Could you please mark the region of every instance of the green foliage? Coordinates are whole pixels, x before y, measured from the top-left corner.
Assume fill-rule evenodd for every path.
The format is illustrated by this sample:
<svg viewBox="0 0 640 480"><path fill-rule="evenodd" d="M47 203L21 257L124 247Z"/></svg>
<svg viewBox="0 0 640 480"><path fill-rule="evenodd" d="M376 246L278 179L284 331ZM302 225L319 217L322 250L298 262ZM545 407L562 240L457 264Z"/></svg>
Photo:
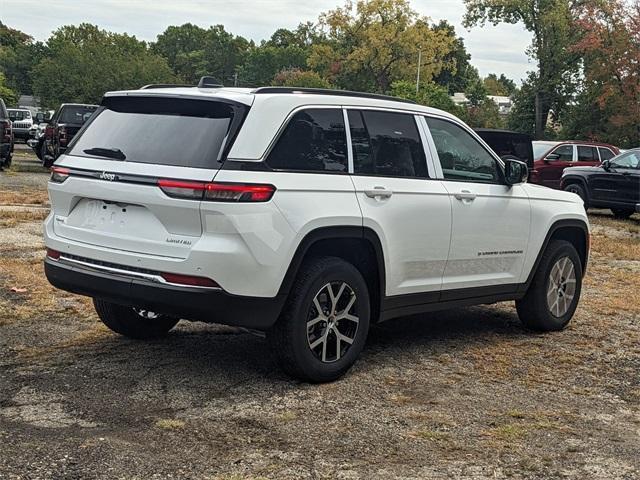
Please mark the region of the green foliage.
<svg viewBox="0 0 640 480"><path fill-rule="evenodd" d="M17 106L18 98L18 94L13 90L7 86L5 75L0 71L0 97L5 103L7 107L13 106Z"/></svg>
<svg viewBox="0 0 640 480"><path fill-rule="evenodd" d="M515 82L507 77L502 73L499 78L496 74L491 73L483 80L484 86L488 95L501 96L511 96L515 92L516 88Z"/></svg>
<svg viewBox="0 0 640 480"><path fill-rule="evenodd" d="M415 83L404 81L397 81L392 84L391 95L411 100L423 105L446 111L455 115L463 115L463 109L455 104L449 95L447 89L432 82L421 82L419 91L416 94L416 87Z"/></svg>
<svg viewBox="0 0 640 480"><path fill-rule="evenodd" d="M32 88L31 71L33 67L42 57L44 53L44 46L38 42L34 43L32 38L28 35L24 33L9 27L0 22L0 71L5 75L6 81L6 85L18 94L32 94Z"/></svg>
<svg viewBox="0 0 640 480"><path fill-rule="evenodd" d="M480 78L478 78L470 83L465 93L472 106L476 107L481 105L485 101L488 94L487 90L484 84Z"/></svg>
<svg viewBox="0 0 640 480"><path fill-rule="evenodd" d="M444 19L440 23L433 26L433 30L437 32L442 31L449 37L452 44L452 48L450 52L444 56L443 61L444 64L439 74L435 75L433 79L435 83L447 88L450 95L459 92L465 92L472 82L479 80L479 75L477 69L470 64L471 56L466 49L463 38L456 35L455 28Z"/></svg>
<svg viewBox="0 0 640 480"><path fill-rule="evenodd" d="M312 71L305 71L298 69L290 69L288 70L284 70L275 75L272 84L278 86L298 87L317 88L331 88L331 85L317 73Z"/></svg>
<svg viewBox="0 0 640 480"><path fill-rule="evenodd" d="M61 103L65 102L98 103L106 90L136 89L145 84L172 82L176 80L165 59L150 52L146 44L129 35L108 32L88 23L77 26L64 26L54 32L47 42L48 55L33 68L34 93L40 97L43 106L55 108Z"/></svg>
<svg viewBox="0 0 640 480"><path fill-rule="evenodd" d="M274 46L266 43L258 47L255 47L248 52L244 65L240 68L239 73L242 85L251 86L258 86L269 85L274 77L277 73L284 70L305 69L307 64L308 49L292 44L284 46Z"/></svg>
<svg viewBox="0 0 640 480"><path fill-rule="evenodd" d="M506 125L506 121L504 117L500 115L498 105L489 99L485 99L477 105L471 105L464 116L464 120L473 128L482 128L503 129Z"/></svg>
<svg viewBox="0 0 640 480"><path fill-rule="evenodd" d="M422 53L421 76L425 81L430 81L443 70L446 62L445 57L452 51L454 39L445 30L434 30L429 26L427 18L419 16L410 6L407 0L368 0L355 3L349 2L343 7L327 12L321 16L321 23L327 35L324 42L313 45L308 62L309 66L340 87L384 93L389 92L391 85L394 81L415 78L418 66L419 51Z"/></svg>
<svg viewBox="0 0 640 480"><path fill-rule="evenodd" d="M252 43L240 36L236 36L226 31L222 25L211 26L207 29L188 23L180 26L171 26L158 36L157 40L152 46L152 50L165 58L172 70L188 84L197 84L201 76L210 75L227 85L233 83L235 73L243 62Z"/></svg>

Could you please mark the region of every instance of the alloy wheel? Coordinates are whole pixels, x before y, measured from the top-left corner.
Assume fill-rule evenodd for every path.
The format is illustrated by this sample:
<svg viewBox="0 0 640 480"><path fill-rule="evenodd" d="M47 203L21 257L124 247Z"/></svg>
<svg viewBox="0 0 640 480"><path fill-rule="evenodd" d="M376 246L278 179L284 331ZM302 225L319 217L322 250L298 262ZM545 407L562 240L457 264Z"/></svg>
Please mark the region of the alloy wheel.
<svg viewBox="0 0 640 480"><path fill-rule="evenodd" d="M547 305L551 314L558 318L562 317L569 311L576 293L576 274L574 265L572 261L569 257L565 256L558 259L552 268L548 278L547 293Z"/></svg>
<svg viewBox="0 0 640 480"><path fill-rule="evenodd" d="M307 316L307 335L308 345L315 357L325 363L332 363L341 359L347 352L355 340L359 324L357 297L353 289L346 282L331 282L323 286L314 297Z"/></svg>

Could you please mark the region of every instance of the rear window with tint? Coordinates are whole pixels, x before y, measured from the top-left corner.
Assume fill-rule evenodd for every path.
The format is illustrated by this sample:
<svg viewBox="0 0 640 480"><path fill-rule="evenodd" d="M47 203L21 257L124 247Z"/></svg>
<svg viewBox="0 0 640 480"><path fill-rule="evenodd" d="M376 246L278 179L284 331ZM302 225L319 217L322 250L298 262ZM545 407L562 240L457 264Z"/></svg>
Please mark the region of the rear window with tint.
<svg viewBox="0 0 640 480"><path fill-rule="evenodd" d="M131 162L202 168L219 168L225 149L229 142L234 118L246 114L246 107L217 101L166 98L122 97L111 97L104 100L104 106L76 139L68 153L72 155L102 158Z"/></svg>
<svg viewBox="0 0 640 480"><path fill-rule="evenodd" d="M595 147L585 146L578 146L578 161L598 161L599 159L597 151Z"/></svg>
<svg viewBox="0 0 640 480"><path fill-rule="evenodd" d="M76 124L83 125L91 116L97 109L97 106L78 106L75 105L71 106L66 106L62 109L59 120L60 123L71 124Z"/></svg>

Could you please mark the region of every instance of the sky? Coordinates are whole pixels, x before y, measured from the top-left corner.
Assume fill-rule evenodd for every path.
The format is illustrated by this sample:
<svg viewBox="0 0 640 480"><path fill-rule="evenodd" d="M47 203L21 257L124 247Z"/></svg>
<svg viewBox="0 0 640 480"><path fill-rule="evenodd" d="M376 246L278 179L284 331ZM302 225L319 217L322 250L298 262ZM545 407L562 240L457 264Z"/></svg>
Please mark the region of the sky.
<svg viewBox="0 0 640 480"><path fill-rule="evenodd" d="M54 30L63 25L89 22L107 30L134 35L141 40L152 41L170 25L179 25L189 22L205 27L215 24L223 24L226 30L256 41L268 38L278 27L294 28L301 22L317 20L319 14L343 4L342 0L121 0L0 0L0 21L11 27L26 32L38 40L45 41ZM492 73L504 74L520 83L528 71L535 69L535 65L528 60L525 51L531 41L531 35L520 25L488 25L467 30L461 25L464 8L462 0L411 0L412 8L436 22L444 18L455 26L458 35L463 37L468 50L472 57L472 64L478 68L482 76Z"/></svg>

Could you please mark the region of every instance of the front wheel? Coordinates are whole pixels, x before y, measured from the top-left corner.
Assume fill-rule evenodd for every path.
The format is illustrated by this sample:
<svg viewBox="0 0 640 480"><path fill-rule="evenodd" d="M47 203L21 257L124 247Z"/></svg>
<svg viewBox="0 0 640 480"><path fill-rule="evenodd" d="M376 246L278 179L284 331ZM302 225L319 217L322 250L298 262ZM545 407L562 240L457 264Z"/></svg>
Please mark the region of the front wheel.
<svg viewBox="0 0 640 480"><path fill-rule="evenodd" d="M556 331L564 329L569 323L575 312L580 298L582 281L582 265L575 247L569 242L562 240L551 240L541 260L532 282L524 298L516 302L516 306L519 318L524 325L532 330L543 331Z"/></svg>
<svg viewBox="0 0 640 480"><path fill-rule="evenodd" d="M124 336L135 339L148 339L157 338L165 335L178 323L179 319L140 308L129 307L94 298L94 306L97 313L102 322L110 329L115 332Z"/></svg>
<svg viewBox="0 0 640 480"><path fill-rule="evenodd" d="M585 190L581 185L577 184L568 184L564 189L565 191L573 193L579 196L582 200L583 201L585 210L587 210L589 206L588 204L588 200L587 195Z"/></svg>
<svg viewBox="0 0 640 480"><path fill-rule="evenodd" d="M343 376L356 361L364 346L368 333L370 317L370 303L367 285L358 269L342 259L334 257L324 257L307 261L302 267L294 283L289 299L280 317L268 335L272 350L284 371L295 378L311 382L331 382Z"/></svg>
<svg viewBox="0 0 640 480"><path fill-rule="evenodd" d="M613 213L615 218L622 219L627 219L636 212L632 209L612 209L612 213Z"/></svg>

